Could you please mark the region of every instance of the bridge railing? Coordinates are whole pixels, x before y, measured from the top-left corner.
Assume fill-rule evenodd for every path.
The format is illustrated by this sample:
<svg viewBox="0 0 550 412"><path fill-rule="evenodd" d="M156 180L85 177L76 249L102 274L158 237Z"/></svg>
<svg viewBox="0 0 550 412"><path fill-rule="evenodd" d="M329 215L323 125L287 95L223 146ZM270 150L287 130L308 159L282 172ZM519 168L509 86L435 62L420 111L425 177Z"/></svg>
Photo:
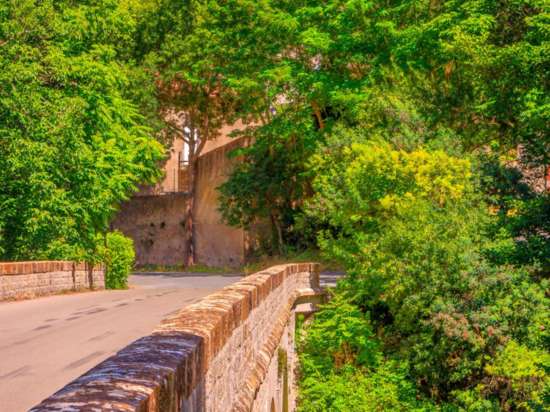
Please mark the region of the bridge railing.
<svg viewBox="0 0 550 412"><path fill-rule="evenodd" d="M294 376L294 307L299 297L320 295L318 264L302 263L277 266L246 277L165 319L152 334L134 342L72 382L31 410L35 412L58 411L145 411L149 412L202 411L224 412L231 411L280 411L293 409L295 396L288 378ZM285 379L281 378L281 361L285 361Z"/></svg>
<svg viewBox="0 0 550 412"><path fill-rule="evenodd" d="M24 299L70 291L101 289L105 288L104 275L104 268L99 265L94 267L89 264L69 261L28 261L26 262L0 262L0 301Z"/></svg>

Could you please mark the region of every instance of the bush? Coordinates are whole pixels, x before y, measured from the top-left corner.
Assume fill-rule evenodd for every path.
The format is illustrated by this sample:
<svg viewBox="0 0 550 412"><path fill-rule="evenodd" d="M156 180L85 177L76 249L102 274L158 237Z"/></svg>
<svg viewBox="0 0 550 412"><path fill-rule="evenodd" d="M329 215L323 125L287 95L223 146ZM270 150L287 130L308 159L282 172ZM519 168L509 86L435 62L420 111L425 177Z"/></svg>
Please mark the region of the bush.
<svg viewBox="0 0 550 412"><path fill-rule="evenodd" d="M487 200L496 216L493 230L494 236L500 240L491 248L487 250L489 258L496 263L508 263L516 265L535 265L541 277L548 277L550 273L550 238L548 234L550 230L550 193L535 190L535 185L530 186L526 182L536 170L521 162L519 164L524 170L510 164L494 154L480 156L482 189L486 194ZM503 234L508 236L508 240L501 239Z"/></svg>
<svg viewBox="0 0 550 412"><path fill-rule="evenodd" d="M121 232L116 231L107 234L106 239L106 244L102 253L106 269L105 276L105 286L109 289L123 289L127 288L127 283L128 277L134 267L135 255L133 240L123 235Z"/></svg>
<svg viewBox="0 0 550 412"><path fill-rule="evenodd" d="M320 378L310 378L302 382L302 389L298 412L349 412L396 411L409 412L416 411L421 412L436 411L436 406L416 400L416 391L412 382L408 381L402 370L393 362L387 362L371 373L366 373L352 369L341 374L330 373Z"/></svg>
<svg viewBox="0 0 550 412"><path fill-rule="evenodd" d="M307 335L300 344L305 355L302 364L303 371L307 374L321 376L332 370L336 370L347 365L351 365L355 367L372 367L378 364L380 353L368 317L352 304L343 296L336 294L328 304L322 306L322 310L316 314L314 322L309 326Z"/></svg>
<svg viewBox="0 0 550 412"><path fill-rule="evenodd" d="M384 359L367 316L354 305L349 303L347 298L340 294L336 294L329 303L323 306L307 329L307 333L300 342L300 394L298 411L304 412L331 411L335 412L406 411L428 411L433 409L428 403L417 401L417 393L413 383L407 379L407 364Z"/></svg>
<svg viewBox="0 0 550 412"><path fill-rule="evenodd" d="M359 321L375 329L385 357L409 364L407 375L416 382L418 389L442 406L445 401L472 410L540 410L546 392L544 388L549 379L544 355L550 345L550 316L546 294L547 280L536 281L529 269L495 264L483 257L489 243L497 252L509 248L510 239L500 238L496 250L494 241L488 242L487 235L490 219L487 205L481 201L471 178L469 163L438 151L416 150L412 152L397 150L386 144L363 141L315 159L316 177L313 184L316 193L307 212L313 217L325 220L333 229L320 234L320 246L324 252L341 261L348 273L347 279L340 283L338 294L357 309L345 310L349 314L358 310L366 315L364 321L357 313L355 326L339 345L345 346L358 340ZM322 321L333 330L340 317L328 311ZM325 346L328 334L321 335L314 328L312 334ZM520 363L509 369L504 368L513 357ZM362 349L358 349L346 357L353 359Z"/></svg>

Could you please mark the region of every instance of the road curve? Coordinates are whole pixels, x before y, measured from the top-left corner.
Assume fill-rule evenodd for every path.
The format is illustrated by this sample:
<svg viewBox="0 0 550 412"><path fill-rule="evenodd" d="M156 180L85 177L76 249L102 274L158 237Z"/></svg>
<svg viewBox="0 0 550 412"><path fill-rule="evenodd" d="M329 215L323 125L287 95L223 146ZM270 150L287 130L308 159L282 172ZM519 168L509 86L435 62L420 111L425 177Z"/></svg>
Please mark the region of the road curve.
<svg viewBox="0 0 550 412"><path fill-rule="evenodd" d="M27 301L0 303L0 412L24 412L71 381L133 341L150 333L164 317L231 283L240 279L240 275L195 275L171 273L134 275L130 279L131 289L123 291L103 291L46 297Z"/></svg>

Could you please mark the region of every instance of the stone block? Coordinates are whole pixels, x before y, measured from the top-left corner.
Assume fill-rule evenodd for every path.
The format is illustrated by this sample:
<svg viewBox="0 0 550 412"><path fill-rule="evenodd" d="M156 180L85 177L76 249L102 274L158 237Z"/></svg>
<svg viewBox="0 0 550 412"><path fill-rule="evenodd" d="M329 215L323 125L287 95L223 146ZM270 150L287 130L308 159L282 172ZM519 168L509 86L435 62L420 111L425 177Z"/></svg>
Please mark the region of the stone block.
<svg viewBox="0 0 550 412"><path fill-rule="evenodd" d="M72 262L64 261L38 261L36 262L14 262L0 263L0 300L30 298L38 296L72 290L90 288L86 266L82 263L76 264ZM94 288L100 289L104 288L104 270L100 265L93 269ZM81 267L80 271L74 271L74 278L73 275L73 268Z"/></svg>
<svg viewBox="0 0 550 412"><path fill-rule="evenodd" d="M314 290L312 273L318 266L309 264L289 264L275 267L250 276L213 294L165 319L152 334L133 343L71 383L33 409L32 412L62 411L69 407L84 410L146 412L198 411L202 412L253 411L265 412L272 403L281 411L283 387L287 383L289 410L293 411L296 398L292 381L295 361L294 338L294 305L301 292ZM287 353L288 380L280 378L277 352L279 348Z"/></svg>

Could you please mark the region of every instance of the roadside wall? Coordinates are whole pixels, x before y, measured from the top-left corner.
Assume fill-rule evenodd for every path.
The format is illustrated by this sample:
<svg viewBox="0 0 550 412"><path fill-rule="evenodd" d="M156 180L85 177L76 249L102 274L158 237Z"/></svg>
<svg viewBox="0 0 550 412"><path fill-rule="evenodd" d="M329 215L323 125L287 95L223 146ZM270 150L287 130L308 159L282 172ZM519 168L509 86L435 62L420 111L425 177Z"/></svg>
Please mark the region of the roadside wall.
<svg viewBox="0 0 550 412"><path fill-rule="evenodd" d="M183 263L186 249L185 222L185 211L187 196L186 192L171 194L144 196L136 196L121 205L120 211L113 222L112 227L119 230L134 240L134 245L136 253L136 265L177 265Z"/></svg>
<svg viewBox="0 0 550 412"><path fill-rule="evenodd" d="M86 264L66 261L39 261L37 262L18 262L0 263L0 301L7 300L23 299L69 291L88 289L104 289L104 272L102 267L93 268L90 273Z"/></svg>
<svg viewBox="0 0 550 412"><path fill-rule="evenodd" d="M207 297L164 320L152 334L136 341L71 383L30 411L35 412L47 412L73 410L86 411L168 412L191 411L225 412L234 411L283 412L285 402L291 412L295 407L294 378L294 321L296 300L305 296L317 296L319 283L318 264L288 264L274 267L247 277ZM288 365L288 373L284 373L283 365Z"/></svg>

